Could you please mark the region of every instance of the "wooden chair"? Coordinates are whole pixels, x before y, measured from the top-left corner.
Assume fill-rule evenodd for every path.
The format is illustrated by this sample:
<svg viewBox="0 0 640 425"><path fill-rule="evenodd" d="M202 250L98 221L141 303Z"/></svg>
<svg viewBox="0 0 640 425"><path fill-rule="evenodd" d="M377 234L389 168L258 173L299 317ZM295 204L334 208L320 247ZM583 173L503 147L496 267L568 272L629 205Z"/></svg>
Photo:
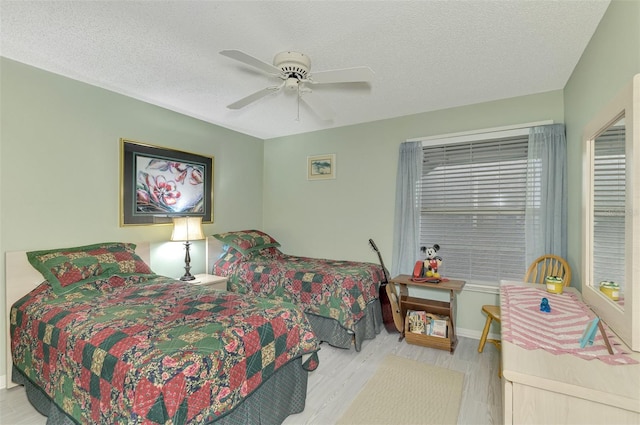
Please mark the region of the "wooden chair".
<svg viewBox="0 0 640 425"><path fill-rule="evenodd" d="M546 276L557 276L563 278L564 286L567 287L570 285L571 277L571 270L565 259L556 255L548 254L539 257L530 265L525 276L524 281L530 283L536 283L540 284L545 283Z"/></svg>
<svg viewBox="0 0 640 425"><path fill-rule="evenodd" d="M566 260L561 257L550 254L546 254L536 259L529 267L525 275L524 281L528 283L544 283L547 276L557 276L563 278L563 282L565 287L569 286L571 279L571 270ZM484 347L487 342L493 343L499 351L501 347L501 340L487 339L492 321L500 323L501 319L500 314L500 307L495 305L482 305L482 311L486 313L487 317L478 348L478 352L483 352Z"/></svg>

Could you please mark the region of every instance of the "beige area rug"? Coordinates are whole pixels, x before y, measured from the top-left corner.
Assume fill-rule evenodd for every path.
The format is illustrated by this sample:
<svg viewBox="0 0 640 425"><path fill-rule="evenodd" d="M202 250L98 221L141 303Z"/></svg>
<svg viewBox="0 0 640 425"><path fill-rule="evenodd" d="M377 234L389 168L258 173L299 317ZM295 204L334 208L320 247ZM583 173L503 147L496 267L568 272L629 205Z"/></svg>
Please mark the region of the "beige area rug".
<svg viewBox="0 0 640 425"><path fill-rule="evenodd" d="M435 366L395 356L390 355L385 358L373 377L366 384L343 416L339 419L338 424L404 424L456 424L459 412L463 388L464 373Z"/></svg>

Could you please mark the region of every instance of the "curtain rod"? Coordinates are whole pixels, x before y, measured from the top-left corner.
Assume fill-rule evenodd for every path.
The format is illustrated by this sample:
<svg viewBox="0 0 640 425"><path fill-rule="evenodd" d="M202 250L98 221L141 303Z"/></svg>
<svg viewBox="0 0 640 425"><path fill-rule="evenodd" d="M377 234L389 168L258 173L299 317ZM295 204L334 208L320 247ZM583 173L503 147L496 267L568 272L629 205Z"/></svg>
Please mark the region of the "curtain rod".
<svg viewBox="0 0 640 425"><path fill-rule="evenodd" d="M436 140L435 139L441 140L443 139L460 137L472 135L477 135L485 133L492 133L496 132L514 130L532 127L536 126L554 124L553 120L543 120L545 121L540 121L513 125L489 128L453 133L413 138L405 140L408 142Z"/></svg>

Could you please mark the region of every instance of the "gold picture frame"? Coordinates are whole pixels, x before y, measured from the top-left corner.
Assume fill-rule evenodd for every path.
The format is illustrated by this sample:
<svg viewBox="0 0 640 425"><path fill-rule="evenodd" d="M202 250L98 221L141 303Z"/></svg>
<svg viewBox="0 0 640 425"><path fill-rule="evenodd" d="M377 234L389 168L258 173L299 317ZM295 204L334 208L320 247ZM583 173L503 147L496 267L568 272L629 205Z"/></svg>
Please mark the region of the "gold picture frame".
<svg viewBox="0 0 640 425"><path fill-rule="evenodd" d="M336 154L322 154L324 155L307 156L307 180L319 180L336 179Z"/></svg>

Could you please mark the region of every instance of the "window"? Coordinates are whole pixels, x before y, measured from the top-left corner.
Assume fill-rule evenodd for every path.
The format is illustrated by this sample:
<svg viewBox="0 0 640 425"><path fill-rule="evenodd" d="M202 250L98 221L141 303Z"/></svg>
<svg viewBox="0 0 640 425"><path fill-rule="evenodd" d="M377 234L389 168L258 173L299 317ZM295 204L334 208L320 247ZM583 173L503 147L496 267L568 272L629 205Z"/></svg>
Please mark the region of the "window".
<svg viewBox="0 0 640 425"><path fill-rule="evenodd" d="M420 246L441 245L438 254L443 258L442 274L477 283L497 284L501 279L521 280L526 270L525 249L525 216L527 201L527 184L528 128L515 131L495 133L483 140L476 136L472 140L447 142L436 140L423 143L423 158L422 175L418 191L420 199ZM529 202L535 202L535 183L529 187L534 189L534 193L529 193Z"/></svg>

